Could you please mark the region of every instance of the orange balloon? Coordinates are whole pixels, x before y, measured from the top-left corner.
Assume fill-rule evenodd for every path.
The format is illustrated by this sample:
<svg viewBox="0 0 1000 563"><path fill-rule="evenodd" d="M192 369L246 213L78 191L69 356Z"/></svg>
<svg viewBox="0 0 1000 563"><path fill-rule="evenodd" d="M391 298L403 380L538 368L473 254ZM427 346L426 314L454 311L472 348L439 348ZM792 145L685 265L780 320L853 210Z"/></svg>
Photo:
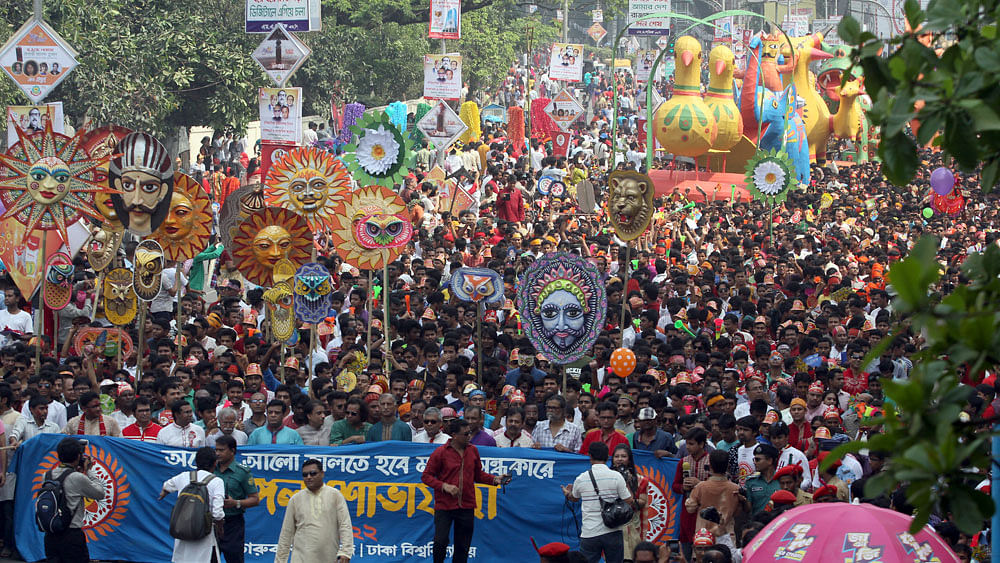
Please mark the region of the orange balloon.
<svg viewBox="0 0 1000 563"><path fill-rule="evenodd" d="M634 352L627 348L618 348L611 354L610 364L613 370L614 374L624 378L629 376L634 370L636 366L636 358Z"/></svg>

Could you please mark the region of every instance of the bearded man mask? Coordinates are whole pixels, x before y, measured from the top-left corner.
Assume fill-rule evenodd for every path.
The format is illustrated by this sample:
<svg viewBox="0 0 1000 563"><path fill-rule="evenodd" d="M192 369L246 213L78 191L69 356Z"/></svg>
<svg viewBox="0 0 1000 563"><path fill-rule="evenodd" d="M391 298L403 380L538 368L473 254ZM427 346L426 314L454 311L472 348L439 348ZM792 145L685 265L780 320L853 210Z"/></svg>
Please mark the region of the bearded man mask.
<svg viewBox="0 0 1000 563"><path fill-rule="evenodd" d="M130 133L120 140L117 149L121 154L109 163L109 185L119 193L113 194L112 201L116 214L129 231L140 237L148 235L158 228L166 217L169 210L173 188L173 165L165 147L148 133Z"/></svg>

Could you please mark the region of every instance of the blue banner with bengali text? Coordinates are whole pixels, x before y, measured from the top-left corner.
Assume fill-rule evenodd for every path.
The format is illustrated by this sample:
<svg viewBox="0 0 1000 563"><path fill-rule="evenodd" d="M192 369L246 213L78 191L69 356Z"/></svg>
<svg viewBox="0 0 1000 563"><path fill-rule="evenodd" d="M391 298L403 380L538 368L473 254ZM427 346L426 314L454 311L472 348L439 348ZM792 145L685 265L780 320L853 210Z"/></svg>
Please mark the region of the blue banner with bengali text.
<svg viewBox="0 0 1000 563"><path fill-rule="evenodd" d="M354 561L424 561L430 558L433 539L433 491L419 480L429 456L437 446L399 441L336 447L290 446L248 446L239 448L237 460L251 469L260 492L261 505L246 511L245 553L247 562L272 562L286 506L291 496L304 487L300 471L305 460L315 457L324 464L326 482L343 493L351 513L355 547ZM509 472L514 480L504 488L477 485L476 525L469 559L480 561L528 561L537 559L528 537L534 537L539 546L555 540L578 546L579 502L568 506L560 489L590 467L586 456L536 449L479 447L484 470L495 475ZM163 483L175 475L192 469L195 450L162 446L123 439L87 436L96 474L104 482L106 497L99 501L87 501L85 527L91 559L160 563L171 561L173 541L168 532L169 516L177 495L156 501ZM15 531L17 547L27 561L44 560L43 536L34 525L34 498L46 471L58 464L55 448L64 435L42 434L19 446L12 465L17 475L15 502ZM678 536L681 498L670 490L677 467L677 459L657 459L647 452L635 452L640 473L649 480L648 539L658 543Z"/></svg>

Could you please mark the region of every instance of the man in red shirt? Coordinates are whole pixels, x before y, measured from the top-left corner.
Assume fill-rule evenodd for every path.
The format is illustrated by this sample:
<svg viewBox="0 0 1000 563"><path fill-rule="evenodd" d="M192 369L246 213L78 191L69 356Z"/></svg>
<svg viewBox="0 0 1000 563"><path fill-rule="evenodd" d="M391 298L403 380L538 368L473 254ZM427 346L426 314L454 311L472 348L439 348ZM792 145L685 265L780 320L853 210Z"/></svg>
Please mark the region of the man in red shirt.
<svg viewBox="0 0 1000 563"><path fill-rule="evenodd" d="M588 432L584 437L579 454L588 455L588 449L590 444L597 441L602 441L608 445L610 451L614 451L615 447L620 444L624 444L628 445L628 439L624 433L614 428L615 421L617 420L617 408L615 404L606 401L599 404L597 407L599 427Z"/></svg>
<svg viewBox="0 0 1000 563"><path fill-rule="evenodd" d="M422 476L422 482L434 490L435 501L434 510L435 533L433 551L434 563L444 563L451 529L454 522L454 540L453 563L466 563L474 529L474 511L476 504L475 483L497 486L510 480L509 475L494 476L483 471L477 448L469 443L471 431L467 419L454 419L449 429L452 439L432 452Z"/></svg>
<svg viewBox="0 0 1000 563"><path fill-rule="evenodd" d="M151 403L149 399L144 397L137 397L135 401L134 415L136 419L136 422L122 429L122 436L129 439L152 443L156 442L157 436L162 427L158 424L152 421Z"/></svg>

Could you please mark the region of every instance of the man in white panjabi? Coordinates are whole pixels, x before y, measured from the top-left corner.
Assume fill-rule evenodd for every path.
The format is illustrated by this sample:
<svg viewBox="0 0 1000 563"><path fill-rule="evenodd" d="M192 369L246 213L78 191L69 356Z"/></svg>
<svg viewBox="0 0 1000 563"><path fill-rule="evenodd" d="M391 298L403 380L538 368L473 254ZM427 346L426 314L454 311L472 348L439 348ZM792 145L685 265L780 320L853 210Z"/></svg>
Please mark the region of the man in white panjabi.
<svg viewBox="0 0 1000 563"><path fill-rule="evenodd" d="M221 478L213 478L213 471L216 464L216 453L213 448L201 447L195 454L196 479L200 482L210 477L207 486L214 525L214 530L205 537L199 540L186 540L174 539L172 563L207 562L212 561L213 553L217 554L217 559L221 558L216 539L216 534L221 533L224 515L223 504L225 497L225 485ZM191 471L184 471L164 483L158 500L162 500L167 494L176 491L180 491L191 482Z"/></svg>
<svg viewBox="0 0 1000 563"><path fill-rule="evenodd" d="M325 485L322 463L315 459L309 459L303 465L303 478L306 488L294 494L288 502L276 550L275 563L287 563L291 551L291 563L349 563L354 551L352 523L346 502L340 491Z"/></svg>

